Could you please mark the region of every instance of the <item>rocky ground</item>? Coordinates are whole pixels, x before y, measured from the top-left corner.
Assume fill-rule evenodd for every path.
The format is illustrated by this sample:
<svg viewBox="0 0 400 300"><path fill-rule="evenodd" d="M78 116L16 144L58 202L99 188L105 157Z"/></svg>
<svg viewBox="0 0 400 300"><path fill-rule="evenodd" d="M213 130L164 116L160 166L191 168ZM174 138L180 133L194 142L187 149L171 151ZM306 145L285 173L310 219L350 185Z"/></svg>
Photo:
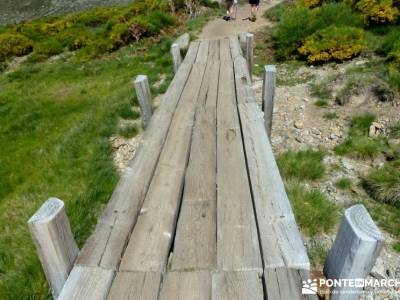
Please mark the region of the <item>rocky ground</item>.
<svg viewBox="0 0 400 300"><path fill-rule="evenodd" d="M378 96L371 92L368 88L351 96L349 102L345 105L338 105L331 99L326 107L320 107L315 104L319 99L311 94L310 87L317 82L324 82L328 79L339 78L349 69L357 65L361 65L367 63L362 57L340 65L329 65L318 67L303 66L295 70L290 66L283 64L277 64L277 77L284 78L290 77L290 84L277 86L276 93L273 120L272 141L273 151L277 155L290 149L294 150L311 149L323 149L329 151L324 162L329 171L322 181L314 185L329 195L329 199L344 207L348 207L356 199L360 199L367 196L362 188L355 184L351 187L351 191L344 191L337 188L334 183L339 179L345 177L356 183L373 168L381 166L385 160L383 156L370 160L358 160L346 157L340 157L335 155L332 149L344 140L347 134L349 122L352 117L363 112L371 112L377 116L377 120L370 129L370 135L373 136L385 133L388 125L399 119L399 104L400 100L396 95L392 102L381 102ZM386 244L371 273L374 278L400 278L400 255L392 249L393 238L388 234L384 232ZM400 291L371 289L366 291L360 299L391 300L400 300ZM329 249L335 237L336 230L330 235L325 234L317 238L311 239L304 236L307 246L315 243L324 245ZM261 102L262 88L262 78L255 78L253 86L258 100ZM338 80L336 85L330 82L333 92L332 98L336 98L334 90L339 91L343 83ZM336 114L337 118L330 120L323 116L328 112Z"/></svg>

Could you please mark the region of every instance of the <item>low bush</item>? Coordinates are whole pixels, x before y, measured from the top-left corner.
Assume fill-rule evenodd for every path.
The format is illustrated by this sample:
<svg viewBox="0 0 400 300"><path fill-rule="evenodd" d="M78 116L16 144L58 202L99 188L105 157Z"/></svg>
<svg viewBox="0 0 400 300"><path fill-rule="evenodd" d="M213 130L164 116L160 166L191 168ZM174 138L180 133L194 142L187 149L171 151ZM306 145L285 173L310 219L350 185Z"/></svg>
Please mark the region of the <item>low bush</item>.
<svg viewBox="0 0 400 300"><path fill-rule="evenodd" d="M326 195L318 189L307 189L302 184L296 183L289 183L286 188L288 193L288 196L292 204L297 222L303 232L311 237L321 233L327 233L333 228L337 220L338 212L338 208L334 203L330 202Z"/></svg>
<svg viewBox="0 0 400 300"><path fill-rule="evenodd" d="M400 203L400 161L395 161L393 162L387 163L381 168L377 170L372 171L366 178L364 178L362 183L365 190L369 193L371 197L378 201L389 203Z"/></svg>
<svg viewBox="0 0 400 300"><path fill-rule="evenodd" d="M400 15L399 9L395 5L393 0L361 0L356 4L356 8L360 10L363 14L367 23L395 23Z"/></svg>
<svg viewBox="0 0 400 300"><path fill-rule="evenodd" d="M60 42L55 39L51 38L50 38L34 45L34 52L40 55L49 56L56 55L62 53L64 50L64 48Z"/></svg>
<svg viewBox="0 0 400 300"><path fill-rule="evenodd" d="M124 126L118 130L118 134L122 136L123 137L127 138L131 138L137 135L138 131L138 129L136 125L126 125Z"/></svg>
<svg viewBox="0 0 400 300"><path fill-rule="evenodd" d="M376 157L384 148L384 144L382 140L375 138L370 138L367 136L351 136L346 139L343 143L335 147L334 150L337 155L347 155L352 156L359 159L372 158Z"/></svg>
<svg viewBox="0 0 400 300"><path fill-rule="evenodd" d="M4 33L0 35L0 59L12 56L20 56L28 54L32 51L32 42L26 37L20 34L10 33Z"/></svg>
<svg viewBox="0 0 400 300"><path fill-rule="evenodd" d="M333 25L340 27L357 27L362 26L362 16L358 13L352 11L351 7L343 3L334 3L326 3L319 7L314 9L310 9L303 5L299 5L286 9L282 15L274 33L278 58L287 58L295 54L297 49L303 44L306 38L315 33Z"/></svg>
<svg viewBox="0 0 400 300"><path fill-rule="evenodd" d="M334 26L321 30L306 38L304 43L298 50L302 55L306 56L308 61L311 63L316 63L334 60L341 61L349 59L360 54L365 46L365 37L364 32L360 29L352 27L337 27Z"/></svg>
<svg viewBox="0 0 400 300"><path fill-rule="evenodd" d="M273 6L273 7L269 9L264 13L264 17L271 20L272 21L276 22L280 21L281 18L285 11L289 7L288 3L284 2Z"/></svg>
<svg viewBox="0 0 400 300"><path fill-rule="evenodd" d="M372 124L375 120L375 115L369 112L367 112L362 114L354 116L351 120L350 126L350 130L349 134L352 136L359 135L368 135L369 129Z"/></svg>
<svg viewBox="0 0 400 300"><path fill-rule="evenodd" d="M301 180L314 180L319 179L323 177L325 173L325 167L323 163L323 159L325 155L325 153L321 151L305 150L296 152L292 151L288 151L278 156L277 161L279 169L283 177L287 179L294 178Z"/></svg>

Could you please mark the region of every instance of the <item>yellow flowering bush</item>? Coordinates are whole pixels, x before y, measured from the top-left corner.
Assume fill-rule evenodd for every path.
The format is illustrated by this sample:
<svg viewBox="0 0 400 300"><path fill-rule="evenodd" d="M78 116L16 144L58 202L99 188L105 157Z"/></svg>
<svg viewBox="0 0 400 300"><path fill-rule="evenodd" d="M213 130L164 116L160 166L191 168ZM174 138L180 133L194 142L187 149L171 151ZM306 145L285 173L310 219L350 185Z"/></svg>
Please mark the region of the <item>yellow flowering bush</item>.
<svg viewBox="0 0 400 300"><path fill-rule="evenodd" d="M20 34L10 33L4 33L0 35L0 60L7 57L12 56L21 56L27 54L32 51L32 42L26 37Z"/></svg>
<svg viewBox="0 0 400 300"><path fill-rule="evenodd" d="M334 60L341 61L349 59L361 53L364 48L364 42L365 38L363 30L357 28L345 26L341 27L331 26L328 28L318 31L305 39L304 43L298 50L299 53L305 56L310 63L316 63Z"/></svg>
<svg viewBox="0 0 400 300"><path fill-rule="evenodd" d="M395 23L399 17L400 13L398 8L394 6L393 0L361 0L356 4L356 8L360 10L363 14L365 18L368 23Z"/></svg>

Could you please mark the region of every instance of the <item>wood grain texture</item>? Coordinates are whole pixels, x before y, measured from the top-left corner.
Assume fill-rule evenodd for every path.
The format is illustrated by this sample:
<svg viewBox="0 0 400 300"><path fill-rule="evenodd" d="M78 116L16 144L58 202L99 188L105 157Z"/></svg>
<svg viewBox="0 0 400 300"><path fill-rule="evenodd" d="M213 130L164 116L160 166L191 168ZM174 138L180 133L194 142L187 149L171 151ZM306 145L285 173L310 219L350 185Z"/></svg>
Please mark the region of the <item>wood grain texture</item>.
<svg viewBox="0 0 400 300"><path fill-rule="evenodd" d="M145 128L146 128L150 121L153 111L151 95L148 79L149 78L145 75L138 75L135 80L134 82L136 93L141 111L142 119L144 127Z"/></svg>
<svg viewBox="0 0 400 300"><path fill-rule="evenodd" d="M158 109L155 111L135 153L134 158L130 161L126 170L119 181L117 186L113 193L109 202L98 223L94 232L85 244L78 257L77 264L88 266L101 266L105 268L116 269L121 259L121 256L124 250L133 227L136 222L139 211L149 187L157 163L163 146L177 105L197 55L199 43L192 43L178 73L174 78L165 95Z"/></svg>
<svg viewBox="0 0 400 300"><path fill-rule="evenodd" d="M194 271L192 272L171 272L167 273L161 288L159 300L211 300L211 275L209 271Z"/></svg>
<svg viewBox="0 0 400 300"><path fill-rule="evenodd" d="M118 272L115 278L111 287L107 300L128 300L132 299L137 300L157 300L158 298L159 291L161 279L161 273L151 272Z"/></svg>
<svg viewBox="0 0 400 300"><path fill-rule="evenodd" d="M68 218L65 212L64 203L62 200L55 198L49 198L30 219L28 222L29 229L48 282L52 292L53 297L57 298L67 279L76 258L79 250L72 234Z"/></svg>
<svg viewBox="0 0 400 300"><path fill-rule="evenodd" d="M99 267L94 267L74 266L67 281L64 286L58 300L99 300L106 299L114 276L114 271L110 270L103 269Z"/></svg>
<svg viewBox="0 0 400 300"><path fill-rule="evenodd" d="M261 280L258 273L254 271L245 271L243 272L218 272L213 274L212 279L212 300L263 300L264 298L262 284ZM293 300L288 298L287 300ZM272 298L270 299L276 300Z"/></svg>
<svg viewBox="0 0 400 300"><path fill-rule="evenodd" d="M302 284L303 280L309 279L309 271L305 270L300 270L292 269L284 267L285 268L266 268L264 272L264 277L267 295L267 299L280 300L316 300L318 299L316 295L302 295Z"/></svg>
<svg viewBox="0 0 400 300"><path fill-rule="evenodd" d="M254 39L254 35L250 33L247 33L246 36L246 56L247 66L249 71L250 77L252 76L253 60Z"/></svg>
<svg viewBox="0 0 400 300"><path fill-rule="evenodd" d="M160 156L156 171L143 204L139 218L132 234L121 263L120 270L125 271L151 271L164 272L174 234L183 185L184 175L189 153L196 103L206 66L202 63L195 63L178 105L167 136L166 141Z"/></svg>
<svg viewBox="0 0 400 300"><path fill-rule="evenodd" d="M196 120L194 128L189 162L185 178L185 187L174 245L174 253L172 263L172 270L205 269L215 268L216 264L216 104L218 85L219 64L215 63L209 63L206 69L202 86L199 95L196 112Z"/></svg>
<svg viewBox="0 0 400 300"><path fill-rule="evenodd" d="M363 205L359 204L346 209L336 238L325 263L324 273L328 279L349 279L366 278L373 267L384 243L384 238L382 234ZM331 297L335 300L349 300L358 299L358 295L363 291L359 288L339 287L335 289L336 294Z"/></svg>
<svg viewBox="0 0 400 300"><path fill-rule="evenodd" d="M173 61L174 72L177 73L181 64L182 60L180 51L180 47L179 44L175 43L171 45L171 53Z"/></svg>
<svg viewBox="0 0 400 300"><path fill-rule="evenodd" d="M268 65L264 67L263 81L262 100L262 109L264 112L264 121L267 132L269 139L271 138L272 124L273 117L274 101L275 94L276 76L276 69L275 65Z"/></svg>
<svg viewBox="0 0 400 300"><path fill-rule="evenodd" d="M217 254L218 268L225 271L242 270L257 270L262 271L262 266L256 225L243 148L242 139L237 110L232 61L226 62L221 63L218 93L217 116L217 220ZM229 39L221 40L221 55L227 56L225 52L229 51Z"/></svg>

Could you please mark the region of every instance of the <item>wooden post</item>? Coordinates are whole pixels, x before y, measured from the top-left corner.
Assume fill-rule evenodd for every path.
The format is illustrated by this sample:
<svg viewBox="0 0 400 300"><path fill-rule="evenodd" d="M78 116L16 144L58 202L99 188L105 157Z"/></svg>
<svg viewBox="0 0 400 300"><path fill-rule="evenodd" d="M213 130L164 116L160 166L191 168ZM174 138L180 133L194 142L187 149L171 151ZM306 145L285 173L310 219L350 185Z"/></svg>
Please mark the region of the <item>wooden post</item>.
<svg viewBox="0 0 400 300"><path fill-rule="evenodd" d="M51 288L54 299L57 299L65 283L72 268L79 251L71 231L69 221L64 209L64 203L60 199L54 198L49 198L29 220L28 225L40 259L45 274Z"/></svg>
<svg viewBox="0 0 400 300"><path fill-rule="evenodd" d="M381 232L375 224L364 206L360 204L346 209L345 214L342 220L339 231L325 263L324 271L325 275L328 279L365 279L370 272L383 246L384 238ZM336 287L333 295L332 300L356 300L362 288L348 287Z"/></svg>
<svg viewBox="0 0 400 300"><path fill-rule="evenodd" d="M150 121L153 112L150 88L149 89L148 77L145 75L138 75L136 78L134 83L141 111L142 119L144 127L145 128L146 128Z"/></svg>
<svg viewBox="0 0 400 300"><path fill-rule="evenodd" d="M173 60L174 70L174 71L176 74L182 61L179 44L175 43L171 45L171 52Z"/></svg>
<svg viewBox="0 0 400 300"><path fill-rule="evenodd" d="M266 65L264 68L263 84L262 97L262 109L264 112L264 120L269 139L271 138L272 124L273 115L274 101L275 92L276 78L276 69L275 65Z"/></svg>
<svg viewBox="0 0 400 300"><path fill-rule="evenodd" d="M247 33L246 36L246 58L250 76L251 78L252 76L253 56L253 49L254 39L254 35L250 33Z"/></svg>

